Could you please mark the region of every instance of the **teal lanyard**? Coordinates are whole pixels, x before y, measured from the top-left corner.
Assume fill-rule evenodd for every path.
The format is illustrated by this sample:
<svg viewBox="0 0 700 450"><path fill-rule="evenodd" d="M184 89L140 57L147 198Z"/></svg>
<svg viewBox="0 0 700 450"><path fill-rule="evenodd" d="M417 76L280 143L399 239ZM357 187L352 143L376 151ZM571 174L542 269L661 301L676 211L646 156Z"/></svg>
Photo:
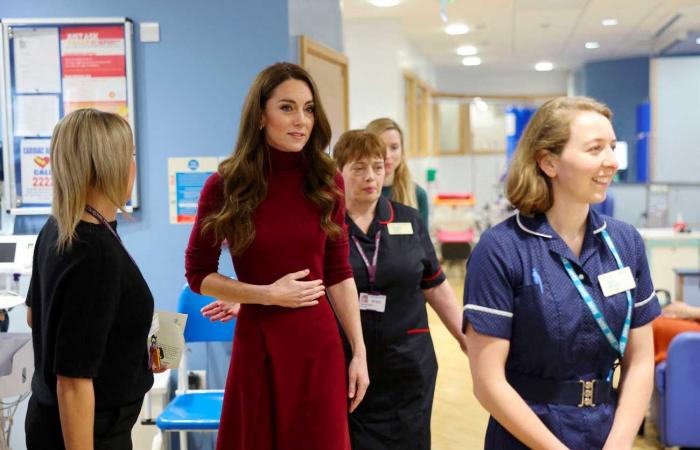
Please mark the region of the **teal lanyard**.
<svg viewBox="0 0 700 450"><path fill-rule="evenodd" d="M586 288L576 274L570 261L564 257L560 256L568 275L592 314L596 322L612 347L619 355L621 360L626 350L631 323L631 319L633 304L632 296L630 290L626 290L627 304L628 302L627 312L622 332L619 341L615 336L604 317ZM608 233L604 230L601 234L605 243L613 255L619 269L624 268L622 261L614 244ZM614 366L608 375L607 380L611 381L614 370Z"/></svg>

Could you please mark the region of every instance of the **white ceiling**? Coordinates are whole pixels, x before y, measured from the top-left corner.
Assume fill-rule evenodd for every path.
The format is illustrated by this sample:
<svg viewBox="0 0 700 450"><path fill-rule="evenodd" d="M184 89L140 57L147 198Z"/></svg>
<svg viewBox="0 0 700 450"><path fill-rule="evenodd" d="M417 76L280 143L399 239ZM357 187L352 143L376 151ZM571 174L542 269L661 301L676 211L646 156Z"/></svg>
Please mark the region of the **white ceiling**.
<svg viewBox="0 0 700 450"><path fill-rule="evenodd" d="M442 31L445 25L440 18L439 0L402 0L398 6L391 8L378 8L363 0L341 0L344 20L393 17L400 22L407 38L415 48L437 66L460 66L461 57L454 52L458 46L468 44L477 46L482 62L482 66L468 70L515 70L532 68L537 60L553 61L556 70L566 70L578 67L588 61L656 54L668 49L694 31L700 31L700 0L456 0L447 7L448 23L464 22L472 29L467 35L449 36ZM616 18L619 24L612 27L601 26L601 19ZM593 50L585 49L584 44L588 41L600 42L600 48Z"/></svg>

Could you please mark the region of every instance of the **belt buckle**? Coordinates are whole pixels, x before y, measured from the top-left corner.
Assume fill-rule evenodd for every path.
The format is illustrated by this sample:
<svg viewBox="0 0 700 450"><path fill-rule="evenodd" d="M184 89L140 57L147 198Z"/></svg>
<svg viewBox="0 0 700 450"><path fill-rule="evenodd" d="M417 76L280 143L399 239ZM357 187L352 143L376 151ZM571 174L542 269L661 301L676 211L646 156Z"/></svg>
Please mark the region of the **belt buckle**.
<svg viewBox="0 0 700 450"><path fill-rule="evenodd" d="M576 406L581 407L594 407L596 406L593 400L594 392L594 387L596 380L587 380L589 381L582 380L578 380L581 385L581 402Z"/></svg>

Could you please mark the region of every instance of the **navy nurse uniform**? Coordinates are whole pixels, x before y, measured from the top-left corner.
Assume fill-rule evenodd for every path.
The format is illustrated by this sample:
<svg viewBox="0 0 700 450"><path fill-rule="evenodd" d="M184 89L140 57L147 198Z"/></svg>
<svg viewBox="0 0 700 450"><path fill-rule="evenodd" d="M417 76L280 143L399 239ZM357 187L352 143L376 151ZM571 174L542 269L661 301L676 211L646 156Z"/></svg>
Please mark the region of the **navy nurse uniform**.
<svg viewBox="0 0 700 450"><path fill-rule="evenodd" d="M604 297L597 276L619 269L601 234L606 229L620 255L623 265L630 268L637 285L631 292L633 302L631 328L639 327L648 323L661 313L652 284L642 238L632 226L595 212L590 209L580 257L576 258L567 245L550 226L544 214L527 217L519 213L484 233L469 260L464 292L464 317L478 333L510 340L510 349L506 363L506 375L509 382L550 430L568 447L574 449L601 449L612 427L617 400L615 392L599 389L605 383L598 383L592 401L596 406L579 407L576 403L582 403L583 387L579 380L605 380L618 356L596 322L564 268L561 257L568 259L606 320L615 337L620 338L628 308L626 292ZM487 429L485 449L523 449L527 448L491 417ZM577 383L581 388L573 402L545 402L533 400L539 396L551 397L550 387L568 385L569 394Z"/></svg>
<svg viewBox="0 0 700 450"><path fill-rule="evenodd" d="M353 450L412 449L430 449L430 421L437 369L437 362L429 329L424 295L422 291L440 285L445 279L426 229L417 210L380 196L375 211L375 216L366 234L346 215L350 240L350 261L359 293L375 292L387 296L385 311L361 310L361 320L366 348L370 383L367 393L358 407L349 417L351 441ZM375 287L370 283L367 267L357 247L358 242L370 265L376 248L375 243L380 232ZM412 234L397 234L388 227L405 226L399 233L406 233L406 223L411 224Z"/></svg>

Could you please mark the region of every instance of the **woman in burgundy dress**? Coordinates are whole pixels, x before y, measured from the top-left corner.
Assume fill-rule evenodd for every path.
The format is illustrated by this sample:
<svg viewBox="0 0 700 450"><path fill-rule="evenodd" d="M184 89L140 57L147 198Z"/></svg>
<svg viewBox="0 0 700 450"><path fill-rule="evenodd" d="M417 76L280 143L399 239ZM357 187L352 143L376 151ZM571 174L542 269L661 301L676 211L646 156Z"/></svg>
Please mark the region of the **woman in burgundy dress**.
<svg viewBox="0 0 700 450"><path fill-rule="evenodd" d="M341 450L350 448L346 412L356 409L369 384L356 289L349 263L342 178L325 152L330 140L330 126L322 108L316 86L306 71L290 63L277 63L265 69L256 78L244 103L235 151L207 181L201 193L197 218L186 253L186 275L192 290L218 299L203 311L208 317L230 314L236 302L240 306L217 443L217 450L263 450L272 449ZM238 281L217 273L221 246L225 241L230 250ZM343 351L334 311L351 343L353 352L347 373Z"/></svg>

